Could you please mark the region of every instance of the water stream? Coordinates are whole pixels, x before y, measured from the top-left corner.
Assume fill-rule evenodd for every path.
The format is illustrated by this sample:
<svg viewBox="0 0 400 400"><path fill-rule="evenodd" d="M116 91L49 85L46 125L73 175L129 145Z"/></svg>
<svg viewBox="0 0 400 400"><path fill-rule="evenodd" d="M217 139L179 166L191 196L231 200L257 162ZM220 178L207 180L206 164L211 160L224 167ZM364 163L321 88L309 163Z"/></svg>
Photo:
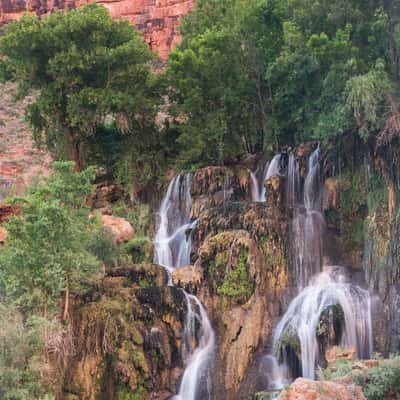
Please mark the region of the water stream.
<svg viewBox="0 0 400 400"><path fill-rule="evenodd" d="M191 193L190 195L192 174L179 175L172 180L163 199L159 210L157 230L154 242L154 262L165 268L168 274L169 285L172 285L172 273L176 268L190 264L191 242L191 232L197 221L190 221L190 212L192 204ZM206 399L209 392L209 372L208 368L214 352L215 342L215 335L206 311L199 299L183 290L187 305L187 311L184 329L184 342L183 355L185 363L185 370L182 377L178 393L173 399L178 400L191 400Z"/></svg>
<svg viewBox="0 0 400 400"><path fill-rule="evenodd" d="M319 145L309 157L307 171L302 190L298 163L293 153L289 155L287 174L286 198L288 209L292 211L291 236L291 257L297 295L292 301L277 326L274 333L273 344L279 364L279 373L272 377L270 387L282 385L282 370L286 379L296 378L290 370L290 363L294 364L294 360L287 360L293 355L299 365L293 366L298 375L315 380L315 371L324 355L319 353L323 348L318 340L318 331L321 327L321 319L326 312L332 317L334 310L342 317L335 321L338 331L335 340L342 346L355 348L360 359L370 357L372 352L371 302L368 292L352 282L345 267L335 266L323 266L323 252L324 220L321 203L322 195L320 168L320 152Z"/></svg>
<svg viewBox="0 0 400 400"><path fill-rule="evenodd" d="M266 189L264 184L266 180L274 176L280 175L281 163L281 154L276 154L271 161L272 162L267 161L263 169L261 179L258 179L257 176L258 171L250 171L250 183L251 197L252 201L257 202L266 202Z"/></svg>

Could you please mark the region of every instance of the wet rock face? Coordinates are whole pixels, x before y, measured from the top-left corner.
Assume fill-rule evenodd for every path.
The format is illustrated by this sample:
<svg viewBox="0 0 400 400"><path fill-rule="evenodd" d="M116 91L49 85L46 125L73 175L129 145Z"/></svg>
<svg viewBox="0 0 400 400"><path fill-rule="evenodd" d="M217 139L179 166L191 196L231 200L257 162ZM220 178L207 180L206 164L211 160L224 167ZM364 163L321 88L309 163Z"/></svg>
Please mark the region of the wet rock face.
<svg viewBox="0 0 400 400"><path fill-rule="evenodd" d="M269 338L280 308L279 301L281 291L287 286L286 253L283 238L287 228L279 210L261 203L229 202L220 207L207 210L200 214L198 224L193 233L196 262L195 266L203 269L204 279L199 295L206 307L217 331L218 340L217 353L214 366L215 374L214 397L220 399L235 399L248 398L250 393L254 393L253 386L245 380L253 365L253 361L263 349Z"/></svg>
<svg viewBox="0 0 400 400"><path fill-rule="evenodd" d="M191 218L194 219L198 218L202 212L208 209L216 207L220 207L230 202L237 201L242 201L248 199L249 195L250 181L250 176L249 171L245 168L239 166L233 169L226 167L208 167L197 170L193 176L192 183L191 193L193 200L191 212Z"/></svg>
<svg viewBox="0 0 400 400"><path fill-rule="evenodd" d="M156 265L132 266L113 271L113 276L106 278L108 283L101 285L100 291L93 293L90 298L82 299L82 304L77 304L73 311L73 328L74 350L69 360L64 379L64 398L77 398L83 400L106 399L119 399L128 394L144 400L149 399L152 392L153 398L165 399L171 396L175 391L177 380L182 368L182 361L178 350L181 346L183 326L186 308L183 293L178 289L166 286L138 287L138 274L148 274L149 278L154 278Z"/></svg>
<svg viewBox="0 0 400 400"><path fill-rule="evenodd" d="M144 32L145 41L149 44L150 48L158 52L162 59L166 59L173 46L180 41L180 35L178 29L181 17L189 13L194 6L195 0L164 0L160 1L148 0L97 0L96 2L105 6L113 17L127 20L138 27L138 29ZM93 0L6 0L1 2L0 11L0 23L5 23L20 18L25 12L32 12L40 16L62 9L71 9L79 7L88 2L93 2Z"/></svg>

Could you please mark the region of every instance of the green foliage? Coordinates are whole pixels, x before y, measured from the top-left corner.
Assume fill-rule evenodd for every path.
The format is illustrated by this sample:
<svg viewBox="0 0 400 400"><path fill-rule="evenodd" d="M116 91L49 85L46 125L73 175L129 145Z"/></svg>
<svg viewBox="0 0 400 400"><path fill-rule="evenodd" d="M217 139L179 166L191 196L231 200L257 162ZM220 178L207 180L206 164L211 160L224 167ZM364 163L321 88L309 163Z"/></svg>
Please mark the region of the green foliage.
<svg viewBox="0 0 400 400"><path fill-rule="evenodd" d="M34 137L39 144L45 144L58 157L71 159L76 162L78 168L93 159L112 170L118 169L119 161L131 164L133 152L142 164L147 154L144 150L157 145L158 135L154 120L160 100L160 80L150 71L150 63L154 57L133 25L125 21L112 19L105 7L90 3L76 10L53 13L42 20L28 14L18 21L6 25L0 41L1 70L20 84L20 95L24 96L32 89L40 90L36 99L27 109L27 118L34 129ZM112 155L105 154L104 141L112 146Z"/></svg>
<svg viewBox="0 0 400 400"><path fill-rule="evenodd" d="M354 383L361 387L367 400L380 400L388 398L398 398L400 395L400 358L398 355L386 360L380 360L378 366L361 371L355 371L351 368L355 362L347 360L338 360L326 370L319 372L319 378L325 380L330 380L342 377L346 375L350 374Z"/></svg>
<svg viewBox="0 0 400 400"><path fill-rule="evenodd" d="M380 400L390 396L396 398L400 396L400 357L395 357L388 361L382 362L379 366L372 368L367 371L366 376L355 376L355 382L362 387L367 400Z"/></svg>
<svg viewBox="0 0 400 400"><path fill-rule="evenodd" d="M199 0L193 13L185 18L182 26L183 42L170 56L168 74L171 84L172 113L176 117L172 135L179 165L189 167L212 162L221 163L240 157L243 153L269 149L273 146L314 138L326 141L337 135L356 128L364 138L381 128L387 114L389 96L398 96L397 85L400 58L388 54L400 54L398 40L400 9L388 3L335 0L327 3L316 0L252 0L245 2L238 0Z"/></svg>
<svg viewBox="0 0 400 400"><path fill-rule="evenodd" d="M121 400L142 400L147 393L147 389L142 385L139 385L137 389L134 391L132 391L125 387L120 387L118 390L118 399Z"/></svg>
<svg viewBox="0 0 400 400"><path fill-rule="evenodd" d="M374 68L365 74L356 76L349 80L346 85L346 103L351 109L358 124L360 129L360 134L367 139L369 132L382 126L383 122L382 120L385 114L385 97L390 94L391 88L389 77L385 70L385 66L383 60L378 60Z"/></svg>
<svg viewBox="0 0 400 400"><path fill-rule="evenodd" d="M99 261L94 253L101 257L95 243L98 239L100 224L95 218L89 218L86 202L88 197L93 191L92 181L94 177L94 170L88 169L80 173L73 173L73 163L69 162L54 163L54 172L49 178L46 184L39 184L31 189L27 196L19 200L23 205L21 215L13 217L6 226L9 234L7 241L0 254L0 278L6 294L20 305L45 315L55 309L62 293L65 293L68 282L72 293L80 293L96 280L99 269Z"/></svg>
<svg viewBox="0 0 400 400"><path fill-rule="evenodd" d="M255 283L251 279L249 275L247 261L248 257L248 253L247 249L242 248L240 252L238 262L236 266L228 270L225 274L224 280L222 284L217 289L217 293L224 296L233 297L237 297L241 302L245 302L253 294Z"/></svg>
<svg viewBox="0 0 400 400"><path fill-rule="evenodd" d="M43 342L42 329L48 322L31 316L24 325L22 316L17 310L4 304L0 303L0 398L4 400L53 400L52 396L46 392L43 382L45 370L45 361L43 355Z"/></svg>
<svg viewBox="0 0 400 400"><path fill-rule="evenodd" d="M153 244L152 240L148 237L139 236L135 236L135 238L128 242L123 245L122 250L129 254L130 254L133 263L136 264L148 262L151 262L153 253Z"/></svg>

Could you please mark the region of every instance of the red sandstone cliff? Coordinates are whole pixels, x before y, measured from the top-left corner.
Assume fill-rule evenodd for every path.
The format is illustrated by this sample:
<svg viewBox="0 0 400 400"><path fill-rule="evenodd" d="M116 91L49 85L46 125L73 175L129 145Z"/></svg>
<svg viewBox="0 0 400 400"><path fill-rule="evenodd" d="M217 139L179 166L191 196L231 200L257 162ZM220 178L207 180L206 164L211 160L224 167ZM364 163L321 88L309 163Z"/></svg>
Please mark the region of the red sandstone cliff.
<svg viewBox="0 0 400 400"><path fill-rule="evenodd" d="M187 14L192 8L194 4L194 0L0 0L0 24L2 24L17 19L27 12L32 12L38 15L44 15L55 10L62 9L76 8L87 2L95 1L107 7L113 17L126 19L137 26L140 30L144 32L145 40L153 50L158 51L161 58L166 59L169 52L175 43L179 42L180 38L178 30L179 23L182 16Z"/></svg>

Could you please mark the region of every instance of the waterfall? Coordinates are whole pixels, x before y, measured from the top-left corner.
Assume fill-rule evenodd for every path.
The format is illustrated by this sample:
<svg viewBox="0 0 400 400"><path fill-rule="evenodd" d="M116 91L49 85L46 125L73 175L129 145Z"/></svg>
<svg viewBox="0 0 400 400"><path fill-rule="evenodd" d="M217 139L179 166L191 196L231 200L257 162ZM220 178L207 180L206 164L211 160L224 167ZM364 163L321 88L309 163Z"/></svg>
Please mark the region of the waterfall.
<svg viewBox="0 0 400 400"><path fill-rule="evenodd" d="M260 202L260 186L256 175L258 171L254 172L250 170L249 169L250 177L250 188L251 200L254 202Z"/></svg>
<svg viewBox="0 0 400 400"><path fill-rule="evenodd" d="M300 344L302 376L311 379L315 379L315 369L319 355L319 346L316 334L320 319L324 311L328 310L330 306L339 306L344 315L344 324L340 342L342 346L355 348L360 358L370 357L372 350L371 305L368 291L364 290L348 281L345 275L341 270L334 267L325 267L324 271L312 279L309 286L302 290L299 294L291 303L288 310L283 317L276 328L274 339L274 345L278 348L280 340L287 334L297 338Z"/></svg>
<svg viewBox="0 0 400 400"><path fill-rule="evenodd" d="M191 193L192 174L188 174L184 176L178 175L170 183L166 194L162 201L159 211L157 230L154 242L154 262L165 268L169 277L169 285L172 285L172 272L176 268L190 264L191 242L191 232L197 221L190 221L190 213L192 204ZM185 320L184 335L183 356L185 363L185 370L180 384L179 393L172 398L179 400L197 400L199 395L204 400L204 391L208 389L209 380L207 368L214 353L215 341L215 335L206 311L197 297L188 293L182 289L187 303L187 312Z"/></svg>
<svg viewBox="0 0 400 400"><path fill-rule="evenodd" d="M280 175L280 170L281 154L276 154L273 158L270 163L265 165L264 172L265 172L263 177L261 190L260 191L260 201L265 203L266 199L266 191L265 184L264 186L265 181L274 176Z"/></svg>
<svg viewBox="0 0 400 400"><path fill-rule="evenodd" d="M266 202L266 189L264 185L266 180L274 176L280 175L281 154L276 154L271 161L272 162L267 161L263 168L261 180L257 178L258 169L254 172L249 170L251 179L250 182L251 200L254 202Z"/></svg>
<svg viewBox="0 0 400 400"><path fill-rule="evenodd" d="M286 195L288 207L292 208L297 205L299 200L300 186L300 177L298 163L294 153L290 153L289 158L288 165L287 180Z"/></svg>
<svg viewBox="0 0 400 400"><path fill-rule="evenodd" d="M291 225L291 257L294 270L297 288L301 290L307 285L311 277L320 272L322 267L322 242L324 227L324 218L321 211L321 183L319 161L319 146L309 157L307 174L305 179L304 186L303 202L300 204L294 203L287 205L293 207L293 217ZM292 198L288 198L288 201L295 200L300 197L299 192L299 174L297 162L294 162L292 154L288 160L292 162L287 171L292 175L288 177L289 193L292 193Z"/></svg>
<svg viewBox="0 0 400 400"><path fill-rule="evenodd" d="M188 174L183 177L179 175L172 180L169 186L166 194L163 200L158 214L159 218L158 227L154 242L154 263L162 266L167 270L170 281L172 272L175 268L190 264L191 238L190 232L194 227L197 221L190 221L190 213L192 201L190 193L192 175Z"/></svg>
<svg viewBox="0 0 400 400"><path fill-rule="evenodd" d="M297 295L292 301L274 331L273 345L280 365L280 371L286 371L287 378L293 378L297 376L289 376L290 361L292 368L296 368L295 374L312 379L315 379L315 368L324 355L319 352L325 348L318 342L318 332L324 313L328 313L338 331L334 330L334 339L343 346L356 348L358 357L363 358L371 357L372 351L371 305L369 292L352 283L346 274L344 267L322 266L324 220L321 202L320 150L318 146L308 159L307 174L304 181L303 193L301 196L299 165L293 153L289 155L286 195L288 208L293 210L291 229L291 257ZM342 317L334 320L333 307ZM282 380L279 374L273 378L279 385Z"/></svg>
<svg viewBox="0 0 400 400"><path fill-rule="evenodd" d="M210 380L206 369L211 359L215 345L215 335L205 309L197 297L184 292L187 300L188 308L184 333L187 350L186 368L183 375L178 394L172 398L178 400L194 400L200 395L199 391L206 391L209 393L209 384ZM191 349L195 340L195 331L196 321L200 324L199 341L197 349ZM193 306L197 307L199 311L196 313ZM199 384L203 384L203 388L199 387ZM206 398L202 394L201 399Z"/></svg>

